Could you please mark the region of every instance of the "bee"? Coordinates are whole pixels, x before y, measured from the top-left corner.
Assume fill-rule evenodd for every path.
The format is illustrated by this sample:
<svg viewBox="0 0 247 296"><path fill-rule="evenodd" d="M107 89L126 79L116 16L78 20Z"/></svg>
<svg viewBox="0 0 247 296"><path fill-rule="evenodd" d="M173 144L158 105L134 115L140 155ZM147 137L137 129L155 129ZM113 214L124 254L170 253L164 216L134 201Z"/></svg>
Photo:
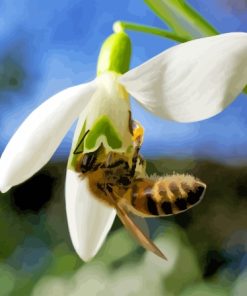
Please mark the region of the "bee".
<svg viewBox="0 0 247 296"><path fill-rule="evenodd" d="M139 152L142 145L144 130L139 122L132 120L130 129L133 136L133 152L128 154L114 152L106 153L102 144L96 151L88 153L79 153L76 169L82 178L88 178L89 189L93 194L97 198L109 206L115 208L118 216L124 225L134 236L143 247L164 259L167 259L161 251L139 227L131 214L142 217L159 217L177 214L187 210L200 202L204 195L206 186L202 181L190 175L175 174L163 177L155 176L148 177L146 173L146 167L145 162Z"/></svg>

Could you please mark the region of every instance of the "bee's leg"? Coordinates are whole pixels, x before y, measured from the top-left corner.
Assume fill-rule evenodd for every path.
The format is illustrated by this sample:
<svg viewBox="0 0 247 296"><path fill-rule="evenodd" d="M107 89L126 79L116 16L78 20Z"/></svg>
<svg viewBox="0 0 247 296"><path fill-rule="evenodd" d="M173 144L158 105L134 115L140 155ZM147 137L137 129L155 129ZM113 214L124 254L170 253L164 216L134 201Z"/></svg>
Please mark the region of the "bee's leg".
<svg viewBox="0 0 247 296"><path fill-rule="evenodd" d="M140 148L141 147L136 147L134 151L134 153L132 159L132 165L130 171L130 176L133 177L134 177L136 169L138 159Z"/></svg>
<svg viewBox="0 0 247 296"><path fill-rule="evenodd" d="M112 188L113 184L109 183L97 183L97 185L98 189L106 195L107 195L108 192L112 192L113 189Z"/></svg>
<svg viewBox="0 0 247 296"><path fill-rule="evenodd" d="M134 151L132 159L132 166L130 172L130 176L133 177L134 177L138 160L140 156L139 157L139 152L143 141L144 129L141 125L141 124L136 121L132 120L133 133L133 137Z"/></svg>
<svg viewBox="0 0 247 296"><path fill-rule="evenodd" d="M96 185L98 189L106 195L107 195L105 187L105 185L100 183L96 183L98 184Z"/></svg>
<svg viewBox="0 0 247 296"><path fill-rule="evenodd" d="M113 158L113 152L109 152L106 159L105 164L106 167L109 167L112 162Z"/></svg>
<svg viewBox="0 0 247 296"><path fill-rule="evenodd" d="M144 159L143 159L141 155L138 155L137 161L136 163L135 172L134 176L132 176L132 178L134 177L138 178L145 178L147 177L146 172L146 163Z"/></svg>
<svg viewBox="0 0 247 296"><path fill-rule="evenodd" d="M106 159L105 163L100 167L103 167L109 169L113 169L117 168L122 167L126 170L127 170L129 169L129 165L127 161L123 158L121 158L121 155L119 156L114 160L114 154L116 157L117 153L113 152L109 152Z"/></svg>

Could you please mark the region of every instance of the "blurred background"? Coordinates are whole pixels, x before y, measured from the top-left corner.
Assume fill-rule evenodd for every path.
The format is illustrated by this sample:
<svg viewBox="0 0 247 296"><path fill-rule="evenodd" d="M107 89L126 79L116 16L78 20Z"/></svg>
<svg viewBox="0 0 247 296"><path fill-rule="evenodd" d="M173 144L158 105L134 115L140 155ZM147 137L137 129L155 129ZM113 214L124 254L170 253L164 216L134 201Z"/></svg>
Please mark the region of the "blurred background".
<svg viewBox="0 0 247 296"><path fill-rule="evenodd" d="M201 122L184 124L160 120L141 108L136 102L132 101L133 116L145 126L145 140L141 152L148 161L147 173L167 174L175 171L179 173L189 172L202 179L208 185L208 191L203 201L193 209L176 217L148 220L153 239L168 256L169 262L164 262L140 248L126 232L117 219L102 249L92 262L84 264L75 253L70 241L66 220L64 198L64 181L67 157L69 153L74 127L70 130L50 163L28 181L1 195L0 206L0 295L75 295L235 295L246 295L247 287L247 221L246 217L247 199L247 142L246 95L242 95L220 115ZM112 23L119 19L165 28L165 24L140 0L121 0L117 1L83 0L23 1L1 0L0 5L0 123L1 130L0 154L13 133L28 114L49 96L69 86L88 81L95 77L98 52L104 39L112 32ZM190 0L190 4L221 32L247 31L247 0L214 0L202 1ZM144 33L129 32L133 46L132 67L136 66L173 45L172 41Z"/></svg>

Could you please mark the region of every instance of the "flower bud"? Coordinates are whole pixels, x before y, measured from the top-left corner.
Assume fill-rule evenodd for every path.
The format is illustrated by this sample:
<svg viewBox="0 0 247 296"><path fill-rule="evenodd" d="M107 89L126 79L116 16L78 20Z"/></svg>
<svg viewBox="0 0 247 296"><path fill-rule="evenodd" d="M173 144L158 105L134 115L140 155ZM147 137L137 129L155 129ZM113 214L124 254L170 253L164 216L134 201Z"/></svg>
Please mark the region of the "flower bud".
<svg viewBox="0 0 247 296"><path fill-rule="evenodd" d="M119 33L114 33L107 38L104 42L101 48L98 60L97 73L98 76L107 71L112 71L117 73L122 74L128 71L130 62L131 54L131 43L130 39L126 33L122 32L117 32Z"/></svg>

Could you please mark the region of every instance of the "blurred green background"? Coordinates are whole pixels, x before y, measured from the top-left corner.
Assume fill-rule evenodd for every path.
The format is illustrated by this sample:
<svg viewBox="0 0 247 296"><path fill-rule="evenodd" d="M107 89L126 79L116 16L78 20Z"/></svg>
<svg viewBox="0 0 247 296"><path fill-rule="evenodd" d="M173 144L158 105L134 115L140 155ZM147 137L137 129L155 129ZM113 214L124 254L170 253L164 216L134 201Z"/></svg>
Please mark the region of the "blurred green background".
<svg viewBox="0 0 247 296"><path fill-rule="evenodd" d="M186 124L171 123L155 118L133 103L133 115L145 126L146 134L142 152L145 158L149 158L147 169L148 173L166 174L175 172L182 173L188 172L202 179L208 187L205 197L199 205L185 213L170 218L148 219L152 238L169 259L167 263L144 250L128 235L117 218L99 254L90 263L83 263L76 254L70 242L65 212L64 193L64 183L67 157L73 132L69 132L52 161L31 179L0 196L0 296L33 296L120 295L141 295L192 296L225 295L247 296L247 221L246 217L247 175L246 97L242 96L220 115L200 123ZM142 1L100 1L58 0L37 2L25 0L19 2L4 0L0 2L1 13L0 18L0 88L1 134L0 143L1 153L14 131L30 111L51 94L70 85L92 79L95 74L97 55L102 42L111 32L112 23L120 18L160 27L164 25ZM205 2L193 0L188 1L222 32L235 31L246 31L247 1L213 0ZM133 50L132 66L135 66L175 43L164 39L132 32Z"/></svg>
<svg viewBox="0 0 247 296"><path fill-rule="evenodd" d="M247 223L246 219L247 167L227 166L208 161L176 160L171 158L148 161L148 172L160 174L176 172L182 173L189 172L202 179L209 186L202 202L191 210L173 217L147 220L151 230L152 238L168 257L168 263L140 248L125 230L117 219L102 249L90 263L83 263L76 255L70 241L66 219L63 188L66 164L62 162L49 164L27 182L14 188L2 196L0 209L1 213L0 225L1 235L0 262L0 295L54 295L189 295L246 295L246 269Z"/></svg>

